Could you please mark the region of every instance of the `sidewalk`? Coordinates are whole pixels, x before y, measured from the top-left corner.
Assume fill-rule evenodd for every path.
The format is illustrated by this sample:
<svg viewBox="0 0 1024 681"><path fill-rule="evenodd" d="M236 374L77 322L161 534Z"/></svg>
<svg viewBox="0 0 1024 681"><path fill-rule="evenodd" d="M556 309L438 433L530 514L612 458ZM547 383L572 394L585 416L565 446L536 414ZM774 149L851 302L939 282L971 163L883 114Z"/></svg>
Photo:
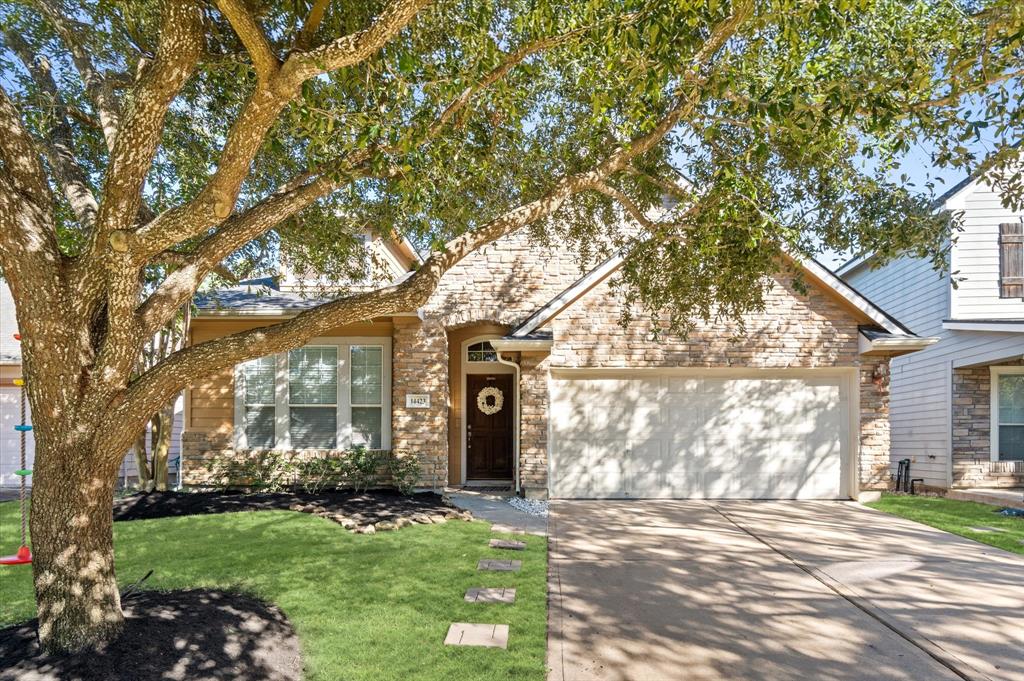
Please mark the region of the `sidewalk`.
<svg viewBox="0 0 1024 681"><path fill-rule="evenodd" d="M470 511L475 518L493 523L520 529L531 535L542 536L547 536L547 518L526 513L516 509L507 503L504 496L496 494L473 491L461 488L446 488L445 494L457 508Z"/></svg>

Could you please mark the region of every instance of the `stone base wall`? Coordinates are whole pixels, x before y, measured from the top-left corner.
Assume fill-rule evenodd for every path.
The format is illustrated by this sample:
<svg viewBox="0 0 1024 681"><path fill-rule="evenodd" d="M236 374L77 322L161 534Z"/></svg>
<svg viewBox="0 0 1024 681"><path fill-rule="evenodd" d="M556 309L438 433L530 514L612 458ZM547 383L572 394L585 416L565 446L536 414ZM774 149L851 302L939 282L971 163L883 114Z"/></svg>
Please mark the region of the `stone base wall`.
<svg viewBox="0 0 1024 681"><path fill-rule="evenodd" d="M1024 462L1003 461L991 462L991 371L989 366L954 369L952 377L952 457L953 461L952 482L954 487L972 488L1024 486ZM999 362L1000 366L1021 366L1024 362L1019 361Z"/></svg>
<svg viewBox="0 0 1024 681"><path fill-rule="evenodd" d="M953 488L999 488L1024 487L1024 461L987 461L965 462L961 461L953 463Z"/></svg>
<svg viewBox="0 0 1024 681"><path fill-rule="evenodd" d="M448 355L447 338L444 328L439 324L414 318L396 318L394 324L392 370L392 449L420 457L422 472L419 486L428 489L442 489L448 482ZM407 394L429 394L431 405L427 408L407 408Z"/></svg>
<svg viewBox="0 0 1024 681"><path fill-rule="evenodd" d="M530 498L546 498L548 487L548 420L549 406L548 359L547 355L523 354L520 361L520 399L521 403L520 426L520 482L524 495Z"/></svg>
<svg viewBox="0 0 1024 681"><path fill-rule="evenodd" d="M859 441L860 449L857 471L859 476L858 483L859 491L872 490L883 490L889 488L891 475L890 446L891 441L889 416L890 396L890 375L888 358L865 358L859 369L860 423Z"/></svg>

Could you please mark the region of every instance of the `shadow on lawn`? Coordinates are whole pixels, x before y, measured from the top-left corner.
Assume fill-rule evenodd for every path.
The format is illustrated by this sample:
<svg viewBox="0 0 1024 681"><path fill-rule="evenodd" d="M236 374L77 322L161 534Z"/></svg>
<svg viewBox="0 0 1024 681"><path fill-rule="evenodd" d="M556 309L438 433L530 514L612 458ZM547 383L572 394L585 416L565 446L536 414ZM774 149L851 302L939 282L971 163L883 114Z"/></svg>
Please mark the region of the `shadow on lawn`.
<svg viewBox="0 0 1024 681"><path fill-rule="evenodd" d="M199 681L226 679L241 681L297 681L302 678L302 665L298 640L290 623L277 608L245 595L217 591L190 590L173 592L142 592L129 597L124 604L126 623L121 636L100 650L61 656L42 655L37 645L35 620L0 630L0 681L89 681L94 679L136 681L178 680Z"/></svg>

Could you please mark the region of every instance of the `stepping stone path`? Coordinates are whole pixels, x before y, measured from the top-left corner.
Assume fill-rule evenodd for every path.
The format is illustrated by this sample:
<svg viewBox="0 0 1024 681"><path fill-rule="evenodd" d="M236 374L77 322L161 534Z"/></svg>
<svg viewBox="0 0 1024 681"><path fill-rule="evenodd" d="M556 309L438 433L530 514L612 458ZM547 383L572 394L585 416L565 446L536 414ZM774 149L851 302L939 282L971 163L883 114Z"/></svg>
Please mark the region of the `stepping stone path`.
<svg viewBox="0 0 1024 681"><path fill-rule="evenodd" d="M514 603L516 594L516 588L469 588L465 594L464 599L466 602L479 603Z"/></svg>
<svg viewBox="0 0 1024 681"><path fill-rule="evenodd" d="M444 642L445 645L507 648L509 633L509 626L502 624L454 623L451 624Z"/></svg>
<svg viewBox="0 0 1024 681"><path fill-rule="evenodd" d="M507 648L509 633L509 626L505 624L452 623L444 641L445 645ZM497 587L493 588L477 587L468 589L464 596L464 601L472 603L502 603L511 604L515 602L516 588ZM479 559L477 570L503 572L520 572L522 560ZM526 542L505 539L491 538L488 547L495 549L522 551L526 549ZM494 524L491 528L492 532L516 535L525 535L526 531L511 526ZM437 522L436 518L430 517L431 522Z"/></svg>
<svg viewBox="0 0 1024 681"><path fill-rule="evenodd" d="M522 561L518 560L507 560L481 559L478 563L478 570L485 571L512 572L518 572L521 568Z"/></svg>

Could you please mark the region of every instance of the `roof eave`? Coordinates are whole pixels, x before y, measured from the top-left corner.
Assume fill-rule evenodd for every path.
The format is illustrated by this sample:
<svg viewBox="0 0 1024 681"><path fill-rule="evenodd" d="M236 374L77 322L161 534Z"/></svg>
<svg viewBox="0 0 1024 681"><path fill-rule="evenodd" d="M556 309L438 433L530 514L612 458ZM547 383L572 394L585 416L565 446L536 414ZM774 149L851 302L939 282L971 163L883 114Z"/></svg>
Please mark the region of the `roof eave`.
<svg viewBox="0 0 1024 681"><path fill-rule="evenodd" d="M874 356L883 355L893 357L923 350L939 341L940 337L925 337L901 335L871 339L861 333L858 337L858 346L859 354L865 356Z"/></svg>

